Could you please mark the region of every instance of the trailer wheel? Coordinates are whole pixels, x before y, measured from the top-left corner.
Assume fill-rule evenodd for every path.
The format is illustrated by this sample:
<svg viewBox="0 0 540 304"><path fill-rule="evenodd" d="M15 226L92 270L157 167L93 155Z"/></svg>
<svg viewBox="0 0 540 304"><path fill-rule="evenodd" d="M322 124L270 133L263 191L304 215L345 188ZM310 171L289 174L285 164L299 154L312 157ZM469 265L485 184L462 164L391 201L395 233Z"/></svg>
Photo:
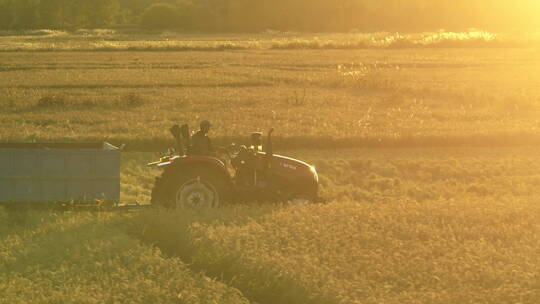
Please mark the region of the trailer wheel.
<svg viewBox="0 0 540 304"><path fill-rule="evenodd" d="M208 169L203 169L181 170L172 168L165 171L162 176L157 178L152 193L151 204L168 208L181 209L201 207L212 208L218 208L226 199L226 184L222 177Z"/></svg>

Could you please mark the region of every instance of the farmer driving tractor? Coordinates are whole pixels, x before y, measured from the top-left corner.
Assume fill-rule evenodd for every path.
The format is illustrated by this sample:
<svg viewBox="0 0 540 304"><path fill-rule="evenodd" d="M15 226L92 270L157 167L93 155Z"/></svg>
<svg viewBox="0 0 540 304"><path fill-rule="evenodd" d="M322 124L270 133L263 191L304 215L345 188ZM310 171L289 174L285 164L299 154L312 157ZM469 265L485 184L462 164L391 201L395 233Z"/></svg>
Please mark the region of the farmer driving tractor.
<svg viewBox="0 0 540 304"><path fill-rule="evenodd" d="M191 138L191 145L189 149L189 154L196 155L203 155L210 156L215 155L215 151L208 136L208 134L212 125L209 121L203 120L200 124L200 130L194 134Z"/></svg>

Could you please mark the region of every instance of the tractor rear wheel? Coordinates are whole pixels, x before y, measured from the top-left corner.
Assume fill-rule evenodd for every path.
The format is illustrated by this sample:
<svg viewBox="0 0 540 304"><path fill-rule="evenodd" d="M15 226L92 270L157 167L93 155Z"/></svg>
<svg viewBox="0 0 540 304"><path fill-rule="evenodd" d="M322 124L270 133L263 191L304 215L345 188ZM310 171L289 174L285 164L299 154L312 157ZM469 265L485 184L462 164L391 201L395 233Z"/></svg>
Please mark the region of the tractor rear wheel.
<svg viewBox="0 0 540 304"><path fill-rule="evenodd" d="M198 207L215 208L223 204L226 199L226 183L220 175L213 174L212 170L199 169L185 170L176 169L171 168L164 171L161 177L157 177L152 193L151 204L168 208L179 209L194 208Z"/></svg>

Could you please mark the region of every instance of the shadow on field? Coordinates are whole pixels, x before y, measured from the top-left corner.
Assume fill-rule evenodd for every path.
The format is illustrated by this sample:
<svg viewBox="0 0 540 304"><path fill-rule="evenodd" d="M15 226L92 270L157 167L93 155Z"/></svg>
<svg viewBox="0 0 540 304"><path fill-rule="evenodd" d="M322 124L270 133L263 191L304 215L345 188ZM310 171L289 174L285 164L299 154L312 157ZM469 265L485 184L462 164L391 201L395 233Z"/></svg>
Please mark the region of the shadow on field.
<svg viewBox="0 0 540 304"><path fill-rule="evenodd" d="M59 213L44 211L32 211L27 214L26 223L19 223L19 227L14 229L12 234L21 236L18 242L14 243L9 246L10 256L9 263L4 263L3 267L6 274L13 276L18 274L25 275L31 274L37 269L43 272L59 269L67 262L72 262L76 264L91 263L88 256L88 243L100 244L106 241L109 247L107 249L111 254L121 251L124 246L123 242L117 240L93 220L71 221L66 218L70 217ZM119 224L118 220L114 222L104 219L100 224L109 226ZM92 217L100 221L99 213ZM1 241L9 244L9 239ZM3 239L8 236L0 235Z"/></svg>
<svg viewBox="0 0 540 304"><path fill-rule="evenodd" d="M283 207L275 205L261 205L257 206L233 206L228 208L175 212L171 212L164 210L151 210L142 212L135 217L129 227L129 233L150 245L157 246L164 253L172 257L179 257L196 272L203 272L207 275L218 279L224 283L241 291L245 297L251 301L262 304L279 303L286 304L307 303L322 304L339 303L336 299L324 296L315 295L313 291L299 283L296 279L260 265L255 265L243 256L241 252L224 252L212 244L212 240L199 239L192 233L194 228L205 226L212 226L231 225L238 226L269 214L278 209Z"/></svg>
<svg viewBox="0 0 540 304"><path fill-rule="evenodd" d="M243 304L248 302L238 291L223 284L212 280L201 274L192 273L187 266L177 258L164 258L157 248L142 245L140 241L129 236L125 228L133 217L129 215L109 212L91 212L83 211L55 212L30 210L27 215L26 222L13 226L4 221L0 222L0 229L7 233L0 234L0 303L184 303L188 304L201 303ZM0 220L4 220L6 216L5 210L0 210Z"/></svg>
<svg viewBox="0 0 540 304"><path fill-rule="evenodd" d="M57 219L58 213L54 212L53 208L49 207L31 208L27 206L0 206L0 238L26 231L30 231L37 228L42 225L47 224Z"/></svg>
<svg viewBox="0 0 540 304"><path fill-rule="evenodd" d="M28 207L10 208L0 208L0 250L5 248L7 256L0 260L5 275L16 277L20 275L25 276L38 276L37 271L41 274L61 269L67 263L79 265L92 265L94 262L89 254L89 243L93 243L97 246L106 245L103 249L112 255L116 252L121 252L125 245L125 241L120 239L111 233L111 227L119 227L125 223L125 218L108 216L103 213L64 211L52 208L42 207L32 208ZM95 247L91 250L99 250Z"/></svg>

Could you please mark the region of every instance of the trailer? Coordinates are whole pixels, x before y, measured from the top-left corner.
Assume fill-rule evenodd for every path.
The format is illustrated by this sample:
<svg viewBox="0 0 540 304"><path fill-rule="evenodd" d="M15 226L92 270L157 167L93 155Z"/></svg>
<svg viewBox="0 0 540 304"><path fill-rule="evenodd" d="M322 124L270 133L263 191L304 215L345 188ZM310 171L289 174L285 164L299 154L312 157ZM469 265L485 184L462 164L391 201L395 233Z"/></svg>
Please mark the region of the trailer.
<svg viewBox="0 0 540 304"><path fill-rule="evenodd" d="M58 203L92 203L98 202L117 203L120 199L120 149L108 143L0 143L0 204L7 205Z"/></svg>

